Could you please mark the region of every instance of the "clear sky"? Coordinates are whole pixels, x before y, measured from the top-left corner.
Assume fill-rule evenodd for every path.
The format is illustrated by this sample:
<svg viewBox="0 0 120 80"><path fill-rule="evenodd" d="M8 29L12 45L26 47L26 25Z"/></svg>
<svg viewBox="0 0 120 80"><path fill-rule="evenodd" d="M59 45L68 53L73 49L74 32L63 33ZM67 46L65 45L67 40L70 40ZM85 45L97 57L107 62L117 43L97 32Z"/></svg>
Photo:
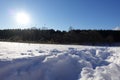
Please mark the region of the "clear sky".
<svg viewBox="0 0 120 80"><path fill-rule="evenodd" d="M40 28L43 26L50 28L62 30L69 30L67 29L71 26L75 29L112 29L115 27L116 27L120 26L120 0L0 0L0 27L1 29L12 28L24 28L25 26L30 27L36 26L36 27ZM23 24L18 24L16 21L16 14L22 12L27 13L28 16L29 14L30 21L27 25L26 23L23 27Z"/></svg>

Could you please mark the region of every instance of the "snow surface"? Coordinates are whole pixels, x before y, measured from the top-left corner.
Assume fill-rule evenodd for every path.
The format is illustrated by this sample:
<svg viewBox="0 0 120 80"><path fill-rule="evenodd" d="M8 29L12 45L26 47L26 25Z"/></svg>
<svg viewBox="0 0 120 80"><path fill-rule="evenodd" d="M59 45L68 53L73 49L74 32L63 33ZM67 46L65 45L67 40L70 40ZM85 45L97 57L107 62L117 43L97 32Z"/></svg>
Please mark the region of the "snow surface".
<svg viewBox="0 0 120 80"><path fill-rule="evenodd" d="M40 44L20 43L4 42L0 42L0 80L120 80L120 47L103 47L95 46L97 47L89 46L67 45L60 45Z"/></svg>

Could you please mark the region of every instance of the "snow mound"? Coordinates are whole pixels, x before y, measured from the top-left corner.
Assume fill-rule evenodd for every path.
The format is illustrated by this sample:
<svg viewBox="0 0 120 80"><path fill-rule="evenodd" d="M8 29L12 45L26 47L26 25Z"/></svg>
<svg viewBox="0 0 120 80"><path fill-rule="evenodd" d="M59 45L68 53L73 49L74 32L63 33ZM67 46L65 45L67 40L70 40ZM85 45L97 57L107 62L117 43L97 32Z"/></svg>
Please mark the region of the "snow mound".
<svg viewBox="0 0 120 80"><path fill-rule="evenodd" d="M96 67L96 69L95 70L91 68L86 67L82 69L81 76L82 77L78 80L120 80L120 66L116 64L112 63L107 66Z"/></svg>

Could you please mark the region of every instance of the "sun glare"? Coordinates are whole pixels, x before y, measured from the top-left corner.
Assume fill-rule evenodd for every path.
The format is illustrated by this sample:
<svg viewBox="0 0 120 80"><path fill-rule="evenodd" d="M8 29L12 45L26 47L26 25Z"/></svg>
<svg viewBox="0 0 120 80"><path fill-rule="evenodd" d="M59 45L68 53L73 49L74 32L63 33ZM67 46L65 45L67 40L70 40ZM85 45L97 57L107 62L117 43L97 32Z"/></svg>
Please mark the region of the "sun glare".
<svg viewBox="0 0 120 80"><path fill-rule="evenodd" d="M18 24L28 24L30 22L30 18L28 14L24 12L19 12L21 13L17 13L16 16L16 20Z"/></svg>

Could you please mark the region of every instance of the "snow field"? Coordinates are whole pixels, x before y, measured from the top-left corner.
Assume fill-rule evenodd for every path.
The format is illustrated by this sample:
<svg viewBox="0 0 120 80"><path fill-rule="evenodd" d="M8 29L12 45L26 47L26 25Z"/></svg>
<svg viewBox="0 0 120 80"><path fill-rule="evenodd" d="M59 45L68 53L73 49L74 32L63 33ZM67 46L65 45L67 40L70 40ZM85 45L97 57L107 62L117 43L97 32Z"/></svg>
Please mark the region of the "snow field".
<svg viewBox="0 0 120 80"><path fill-rule="evenodd" d="M120 80L120 48L118 47L101 47L95 46L97 47L89 46L67 45L60 45L40 44L35 44L21 43L1 42L0 43L0 80Z"/></svg>

